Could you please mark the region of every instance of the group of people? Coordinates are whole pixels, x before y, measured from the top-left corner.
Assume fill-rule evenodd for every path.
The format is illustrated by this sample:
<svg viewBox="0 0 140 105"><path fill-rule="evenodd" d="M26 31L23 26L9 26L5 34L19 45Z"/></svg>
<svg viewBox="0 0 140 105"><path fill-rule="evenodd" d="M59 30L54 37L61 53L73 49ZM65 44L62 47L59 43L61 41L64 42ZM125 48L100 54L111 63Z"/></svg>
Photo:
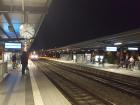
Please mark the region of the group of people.
<svg viewBox="0 0 140 105"><path fill-rule="evenodd" d="M124 57L122 54L119 58L118 67L120 67L132 70L133 69L135 65L135 61L138 60L136 61L140 61L140 56L137 56L137 58L132 55L130 57L127 53Z"/></svg>
<svg viewBox="0 0 140 105"><path fill-rule="evenodd" d="M21 57L20 55L20 63L21 61L22 67L22 74L24 75L25 74L25 70L29 70L28 65L28 53L24 51L23 50ZM13 67L14 70L17 66L17 61L18 60L19 60L18 58L17 60L17 58L16 54L15 53L12 57L12 62L13 64L12 63ZM19 62L18 62L18 63L19 63Z"/></svg>

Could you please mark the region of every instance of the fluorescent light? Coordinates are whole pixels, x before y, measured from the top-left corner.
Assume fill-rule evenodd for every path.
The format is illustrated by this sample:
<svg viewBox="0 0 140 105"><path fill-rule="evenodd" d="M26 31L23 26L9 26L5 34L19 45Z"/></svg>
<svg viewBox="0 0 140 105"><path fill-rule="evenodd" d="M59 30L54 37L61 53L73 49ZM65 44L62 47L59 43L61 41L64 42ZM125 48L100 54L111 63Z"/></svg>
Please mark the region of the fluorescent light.
<svg viewBox="0 0 140 105"><path fill-rule="evenodd" d="M139 49L135 47L128 47L128 51L129 50L137 51Z"/></svg>
<svg viewBox="0 0 140 105"><path fill-rule="evenodd" d="M119 42L115 42L117 43L114 43L114 45L121 45L123 43Z"/></svg>

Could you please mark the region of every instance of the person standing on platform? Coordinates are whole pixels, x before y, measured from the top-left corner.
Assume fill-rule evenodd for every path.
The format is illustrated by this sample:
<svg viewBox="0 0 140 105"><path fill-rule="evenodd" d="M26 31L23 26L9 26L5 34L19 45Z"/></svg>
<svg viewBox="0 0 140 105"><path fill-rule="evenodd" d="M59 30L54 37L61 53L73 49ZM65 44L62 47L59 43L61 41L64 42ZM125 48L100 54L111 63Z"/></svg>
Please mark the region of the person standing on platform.
<svg viewBox="0 0 140 105"><path fill-rule="evenodd" d="M16 58L17 60L16 55L15 53L12 57L12 66L14 70L16 67Z"/></svg>
<svg viewBox="0 0 140 105"><path fill-rule="evenodd" d="M122 55L120 55L120 61L119 68L122 67L123 69L124 61L124 56Z"/></svg>
<svg viewBox="0 0 140 105"><path fill-rule="evenodd" d="M21 56L21 60L22 68L22 72L23 76L25 73L25 69L27 69L28 65L28 56L27 52L24 51Z"/></svg>
<svg viewBox="0 0 140 105"><path fill-rule="evenodd" d="M133 56L132 55L129 59L129 65L128 66L131 71L134 67L134 65L135 61Z"/></svg>
<svg viewBox="0 0 140 105"><path fill-rule="evenodd" d="M129 61L129 56L130 55L126 54L125 59L125 65L126 69L128 69Z"/></svg>

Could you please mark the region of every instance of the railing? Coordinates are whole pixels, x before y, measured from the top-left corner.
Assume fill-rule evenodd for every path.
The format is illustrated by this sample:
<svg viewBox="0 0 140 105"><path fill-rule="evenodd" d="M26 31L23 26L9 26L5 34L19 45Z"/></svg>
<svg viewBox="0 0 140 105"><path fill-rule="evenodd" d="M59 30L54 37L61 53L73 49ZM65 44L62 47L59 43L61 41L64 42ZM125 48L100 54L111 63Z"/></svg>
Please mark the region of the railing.
<svg viewBox="0 0 140 105"><path fill-rule="evenodd" d="M8 73L7 64L7 62L3 62L5 63L0 63L0 81L1 81L6 73Z"/></svg>

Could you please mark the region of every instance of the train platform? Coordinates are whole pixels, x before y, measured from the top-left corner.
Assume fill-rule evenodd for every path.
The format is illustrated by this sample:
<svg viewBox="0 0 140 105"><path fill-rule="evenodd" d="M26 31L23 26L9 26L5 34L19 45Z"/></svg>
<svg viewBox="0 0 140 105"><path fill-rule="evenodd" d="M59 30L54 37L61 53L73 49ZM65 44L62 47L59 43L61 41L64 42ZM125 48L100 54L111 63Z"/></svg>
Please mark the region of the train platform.
<svg viewBox="0 0 140 105"><path fill-rule="evenodd" d="M11 70L8 70L9 72L5 79L3 79L0 83L0 105L71 105L71 104L51 82L33 63L32 61L29 61L29 68L30 70L25 73L27 74L23 75L21 73L21 67L20 67L16 69L12 70L12 68L8 68Z"/></svg>
<svg viewBox="0 0 140 105"><path fill-rule="evenodd" d="M106 64L106 66L104 66L96 64L87 64L87 67L88 66L92 68L95 68L101 70L112 72L125 75L136 77L139 77L140 79L140 70L133 69L131 70L132 69L120 68L122 67L119 68L115 65L113 66ZM85 66L86 66L86 65L85 65Z"/></svg>
<svg viewBox="0 0 140 105"><path fill-rule="evenodd" d="M124 68L119 68L115 65L109 65L107 64L103 66L102 65L87 63L75 63L72 61L68 61L57 59L52 59L48 58L53 61L57 61L60 64L64 66L67 66L74 69L81 70L83 71L92 73L96 75L106 77L104 78L109 78L117 80L125 83L132 84L138 87L140 86L140 70L131 70Z"/></svg>
<svg viewBox="0 0 140 105"><path fill-rule="evenodd" d="M88 63L75 63L72 61L68 61L57 59L49 59L52 60L65 63L78 65L81 66L92 68L104 71L111 72L119 74L121 74L129 76L136 77L140 78L140 70L136 70L134 69L132 70L124 68L119 68L115 65L105 64L104 66L96 64Z"/></svg>

